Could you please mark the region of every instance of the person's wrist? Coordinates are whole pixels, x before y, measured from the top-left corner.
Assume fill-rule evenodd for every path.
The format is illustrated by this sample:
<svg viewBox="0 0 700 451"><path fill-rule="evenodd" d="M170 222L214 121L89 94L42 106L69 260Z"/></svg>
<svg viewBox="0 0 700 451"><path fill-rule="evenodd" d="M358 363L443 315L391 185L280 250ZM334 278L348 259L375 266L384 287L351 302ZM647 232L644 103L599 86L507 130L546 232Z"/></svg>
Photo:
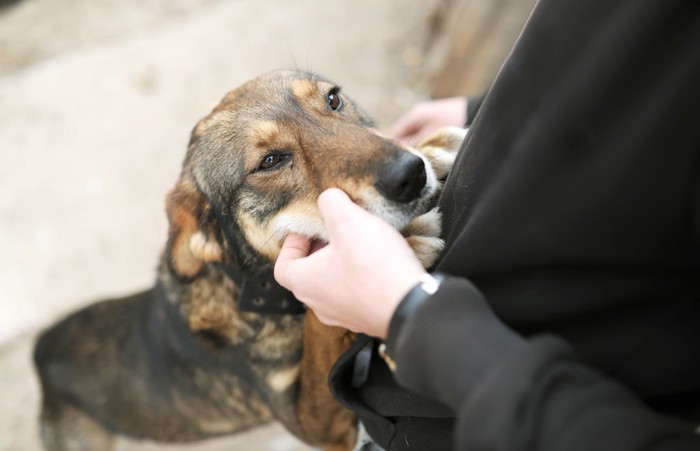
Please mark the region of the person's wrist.
<svg viewBox="0 0 700 451"><path fill-rule="evenodd" d="M415 286L417 282L423 275L428 273L417 263L414 267L409 267L397 272L396 276L386 279L383 285L379 299L373 303L376 307L375 310L376 318L379 319L374 336L381 339L385 339L388 333L391 320L396 309L408 292Z"/></svg>
<svg viewBox="0 0 700 451"><path fill-rule="evenodd" d="M437 292L444 278L441 274L432 275L427 273L423 273L417 278L417 282L406 293L396 307L391 318L385 338L385 342L380 346L380 353L392 371L395 370L395 364L391 357L391 338L396 337L406 318L410 315L432 295Z"/></svg>

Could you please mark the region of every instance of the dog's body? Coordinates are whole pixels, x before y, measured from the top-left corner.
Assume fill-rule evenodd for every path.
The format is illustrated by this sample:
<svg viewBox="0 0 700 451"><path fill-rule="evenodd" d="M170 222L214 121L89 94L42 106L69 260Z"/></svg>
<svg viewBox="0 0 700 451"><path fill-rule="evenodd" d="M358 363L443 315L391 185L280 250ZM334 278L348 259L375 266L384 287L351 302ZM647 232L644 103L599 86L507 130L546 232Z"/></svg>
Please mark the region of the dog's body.
<svg viewBox="0 0 700 451"><path fill-rule="evenodd" d="M439 214L428 210L464 136L463 131L446 131L429 139L414 152L374 132L371 121L334 85L314 75L295 71L278 71L258 78L229 93L217 108L194 128L180 178L166 201L170 225L168 242L159 265L155 288L127 298L97 303L73 314L44 333L36 345L35 358L43 390L41 425L44 444L50 450L110 450L114 433L161 441L190 441L239 431L276 420L305 442L328 449L351 449L356 437L356 417L333 400L325 383L331 365L353 340L351 332L322 325L313 314L264 314L242 311L235 304L242 291L234 275L269 274L285 236L292 231L323 240L327 238L315 205L318 194L330 187L342 188L359 205L380 216L401 231L427 267L441 249Z"/></svg>

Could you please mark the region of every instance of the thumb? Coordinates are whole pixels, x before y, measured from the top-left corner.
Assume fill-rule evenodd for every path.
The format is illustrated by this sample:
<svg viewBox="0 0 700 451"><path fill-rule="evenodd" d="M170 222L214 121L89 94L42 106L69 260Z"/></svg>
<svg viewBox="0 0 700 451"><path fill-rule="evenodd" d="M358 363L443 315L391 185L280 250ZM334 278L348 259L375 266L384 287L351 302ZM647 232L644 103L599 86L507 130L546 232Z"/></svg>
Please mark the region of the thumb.
<svg viewBox="0 0 700 451"><path fill-rule="evenodd" d="M274 268L274 276L278 283L286 288L291 290L291 282L295 266L299 259L306 257L310 254L312 243L309 239L301 235L290 233L285 239L282 246Z"/></svg>
<svg viewBox="0 0 700 451"><path fill-rule="evenodd" d="M329 237L329 241L333 242L335 238L340 238L345 230L352 227L353 220L359 216L370 214L353 202L345 192L337 188L330 188L323 192L318 199L318 207Z"/></svg>

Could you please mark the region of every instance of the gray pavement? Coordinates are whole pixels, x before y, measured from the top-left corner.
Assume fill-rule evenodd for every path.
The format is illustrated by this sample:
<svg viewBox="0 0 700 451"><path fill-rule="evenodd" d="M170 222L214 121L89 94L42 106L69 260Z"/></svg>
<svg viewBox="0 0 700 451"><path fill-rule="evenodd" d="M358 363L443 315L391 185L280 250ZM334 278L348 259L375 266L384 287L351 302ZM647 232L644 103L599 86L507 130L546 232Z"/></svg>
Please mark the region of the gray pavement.
<svg viewBox="0 0 700 451"><path fill-rule="evenodd" d="M39 450L36 425L39 392L30 362L33 339L40 330L75 308L107 296L119 296L150 286L154 277L154 268L166 236L164 196L177 177L191 127L229 90L255 75L280 67L311 69L336 81L385 126L424 93L420 49L425 17L432 0L355 1L150 0L24 0L0 10L0 407L0 450ZM307 450L276 424L240 435L194 445L168 446L120 441L119 450Z"/></svg>

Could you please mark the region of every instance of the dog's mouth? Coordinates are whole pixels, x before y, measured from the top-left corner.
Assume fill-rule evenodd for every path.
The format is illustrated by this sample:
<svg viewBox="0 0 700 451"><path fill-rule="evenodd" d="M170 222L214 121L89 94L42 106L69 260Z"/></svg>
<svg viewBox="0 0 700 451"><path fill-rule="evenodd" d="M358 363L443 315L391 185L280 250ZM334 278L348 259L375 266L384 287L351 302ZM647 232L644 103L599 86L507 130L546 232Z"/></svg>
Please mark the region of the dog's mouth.
<svg viewBox="0 0 700 451"><path fill-rule="evenodd" d="M374 184L347 193L354 202L364 209L386 221L398 231L402 231L412 219L425 213L430 209L439 185L435 172L424 156L405 153L413 158L404 158L391 168L380 170L381 175ZM315 200L289 206L277 215L263 227L255 226L253 221L243 228L249 241L263 254L274 261L287 235L292 233L304 236L311 240L316 249L322 248L328 241L328 234L318 211ZM250 233L249 230L259 229L261 233Z"/></svg>

